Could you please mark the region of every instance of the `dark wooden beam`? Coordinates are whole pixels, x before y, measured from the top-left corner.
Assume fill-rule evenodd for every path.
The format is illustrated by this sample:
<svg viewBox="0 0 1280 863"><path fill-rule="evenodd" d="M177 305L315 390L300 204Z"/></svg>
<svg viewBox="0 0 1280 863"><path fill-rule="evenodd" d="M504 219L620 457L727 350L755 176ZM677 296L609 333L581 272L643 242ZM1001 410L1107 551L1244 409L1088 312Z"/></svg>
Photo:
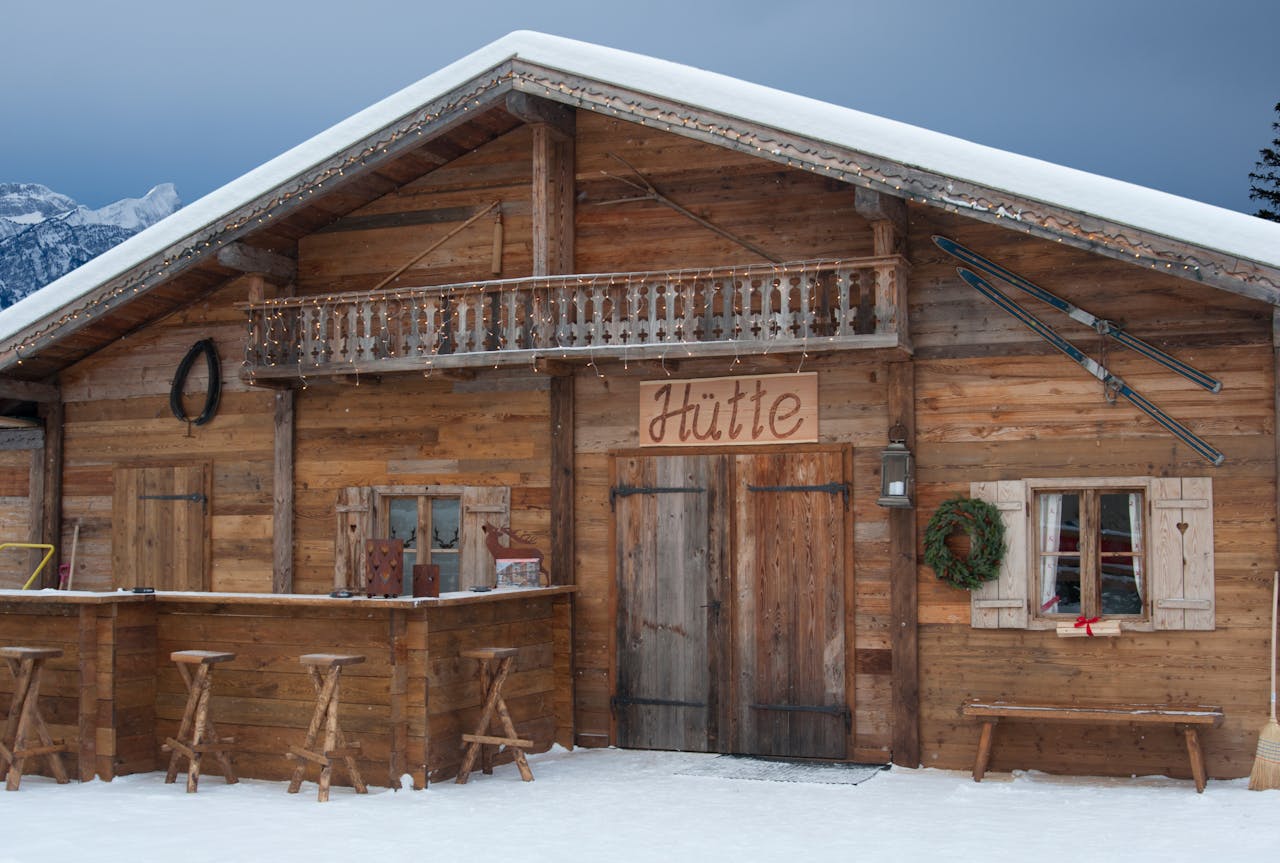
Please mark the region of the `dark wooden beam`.
<svg viewBox="0 0 1280 863"><path fill-rule="evenodd" d="M576 551L574 525L574 496L575 412L574 408L575 378L571 376L553 377L550 382L550 421L551 429L550 482L551 490L550 510L551 520L550 525L551 559L550 580L553 585L573 584L575 580L574 565Z"/></svg>
<svg viewBox="0 0 1280 863"><path fill-rule="evenodd" d="M565 137L547 124L534 124L533 129L532 233L533 276L568 274L574 272L574 227L575 171L574 139L572 135Z"/></svg>
<svg viewBox="0 0 1280 863"><path fill-rule="evenodd" d="M316 230L316 234L339 232L373 230L431 224L462 222L474 214L474 207L448 207L425 210L419 210L360 216L345 217Z"/></svg>
<svg viewBox="0 0 1280 863"><path fill-rule="evenodd" d="M295 280L297 268L296 261L286 256L233 241L218 250L216 257L218 264L224 267L246 273L260 273L275 280L286 282Z"/></svg>
<svg viewBox="0 0 1280 863"><path fill-rule="evenodd" d="M60 390L56 385L6 378L0 378L0 399L11 399L15 400L42 403L56 402L60 400Z"/></svg>
<svg viewBox="0 0 1280 863"><path fill-rule="evenodd" d="M278 594L293 593L293 576L292 565L294 522L294 414L295 392L291 390L278 390L275 394L274 429L273 513L273 563L272 592Z"/></svg>
<svg viewBox="0 0 1280 863"><path fill-rule="evenodd" d="M914 508L889 508L891 629L892 749L893 764L915 768L920 764L917 581L916 545L916 514ZM899 422L907 429L907 447L914 449L915 420L914 413L914 365L910 362L900 362L887 365L888 420L890 427Z"/></svg>
<svg viewBox="0 0 1280 863"><path fill-rule="evenodd" d="M65 409L62 401L40 404L40 414L45 423L44 436L41 513L36 513L34 499L32 503L32 519L40 518L42 542L54 545L55 551L42 574L41 581L43 587L56 587L58 583L58 569L61 558L62 527L62 481Z"/></svg>
<svg viewBox="0 0 1280 863"><path fill-rule="evenodd" d="M855 211L870 222L873 233L874 255L892 255L905 253L905 241L908 231L908 222L905 201L883 193L860 187L855 187Z"/></svg>
<svg viewBox="0 0 1280 863"><path fill-rule="evenodd" d="M543 125L549 127L553 133L563 139L570 139L574 137L576 124L573 110L564 105L523 92L512 92L507 94L505 105L507 111L521 121L533 125Z"/></svg>

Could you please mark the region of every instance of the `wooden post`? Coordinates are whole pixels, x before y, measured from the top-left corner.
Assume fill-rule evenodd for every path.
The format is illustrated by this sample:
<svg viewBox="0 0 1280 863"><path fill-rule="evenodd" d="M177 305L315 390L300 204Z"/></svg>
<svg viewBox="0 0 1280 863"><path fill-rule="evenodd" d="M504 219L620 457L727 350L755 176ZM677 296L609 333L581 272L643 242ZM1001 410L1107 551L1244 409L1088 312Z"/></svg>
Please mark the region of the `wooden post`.
<svg viewBox="0 0 1280 863"><path fill-rule="evenodd" d="M574 416L575 379L571 374L552 377L550 384L551 451L550 457L551 511L550 537L551 543L550 583L554 585L574 584L575 543L574 538L574 464L575 442Z"/></svg>
<svg viewBox="0 0 1280 863"><path fill-rule="evenodd" d="M278 390L275 395L274 437L273 510L273 563L272 592L279 594L292 592L292 553L294 506L294 410L295 393L292 389Z"/></svg>
<svg viewBox="0 0 1280 863"><path fill-rule="evenodd" d="M94 779L96 769L96 751L98 696L98 664L97 660L98 636L98 605L80 605L79 611L78 648L79 693L78 716L78 778L82 783Z"/></svg>
<svg viewBox="0 0 1280 863"><path fill-rule="evenodd" d="M42 538L40 542L55 545L55 551L41 576L41 587L57 587L59 566L61 558L59 547L62 541L62 484L63 450L65 409L61 400L41 404L38 409L45 425L43 460L43 474L41 488L43 498L40 514L35 513L33 504L32 519L40 518Z"/></svg>
<svg viewBox="0 0 1280 863"><path fill-rule="evenodd" d="M892 718L892 757L895 764L914 768L920 764L916 538L916 516L914 508L889 509L892 678L893 707ZM901 423L906 430L906 445L914 451L914 365L909 361L888 364L888 424Z"/></svg>

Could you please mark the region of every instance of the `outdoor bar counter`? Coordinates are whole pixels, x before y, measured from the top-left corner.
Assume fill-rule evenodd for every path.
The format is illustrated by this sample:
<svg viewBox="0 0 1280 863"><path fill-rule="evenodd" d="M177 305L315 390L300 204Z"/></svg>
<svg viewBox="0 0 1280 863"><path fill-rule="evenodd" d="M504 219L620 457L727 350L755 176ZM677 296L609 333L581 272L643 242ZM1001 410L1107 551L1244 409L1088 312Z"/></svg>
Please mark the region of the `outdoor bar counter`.
<svg viewBox="0 0 1280 863"><path fill-rule="evenodd" d="M361 654L366 660L342 671L340 723L348 738L361 744L360 769L369 784L400 788L402 775L411 775L414 788L455 775L462 760L461 735L472 731L482 707L478 664L460 653L476 647L515 647L519 653L503 690L520 737L536 742L535 752L572 741L571 604L574 586L449 593L436 598L332 598L328 596L167 592L0 591L0 644L60 648L64 654L46 664L39 702L53 737L73 744L67 767L72 776L104 778L166 768L169 758L160 748L165 738L176 734L188 694L169 654L179 650L227 651L237 656L214 669L210 715L222 737L234 737L233 762L239 778L287 779L294 765L284 754L303 740L317 700L313 685L298 657L310 653ZM0 715L7 715L14 688L13 676L0 667ZM202 773L218 775L216 759L203 760ZM349 782L344 770L334 770L335 783Z"/></svg>

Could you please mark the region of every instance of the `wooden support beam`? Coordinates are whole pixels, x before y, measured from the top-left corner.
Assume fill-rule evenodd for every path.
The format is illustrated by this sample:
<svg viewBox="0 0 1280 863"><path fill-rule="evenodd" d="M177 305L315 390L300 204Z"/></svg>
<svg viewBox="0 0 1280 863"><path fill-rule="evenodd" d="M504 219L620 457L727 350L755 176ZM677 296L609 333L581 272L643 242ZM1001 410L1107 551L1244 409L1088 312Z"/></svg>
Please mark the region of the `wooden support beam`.
<svg viewBox="0 0 1280 863"><path fill-rule="evenodd" d="M78 643L79 701L78 708L78 777L81 782L91 781L95 777L97 753L96 749L98 702L98 639L97 624L100 605L81 605L79 613ZM108 673L114 672L113 666Z"/></svg>
<svg viewBox="0 0 1280 863"><path fill-rule="evenodd" d="M56 385L6 378L0 378L0 399L10 399L41 403L56 402L60 400L60 390Z"/></svg>
<svg viewBox="0 0 1280 863"><path fill-rule="evenodd" d="M574 137L576 124L574 110L564 105L523 92L514 91L507 94L505 104L506 110L516 118L531 125L545 125L556 135L563 139L570 139Z"/></svg>
<svg viewBox="0 0 1280 863"><path fill-rule="evenodd" d="M532 213L533 276L568 274L574 272L574 224L575 172L574 139L571 133L566 137L562 130L545 123L533 124Z"/></svg>
<svg viewBox="0 0 1280 863"><path fill-rule="evenodd" d="M574 495L575 413L574 409L575 378L571 376L561 376L550 379L550 413L551 435L550 470L551 499L550 504L550 527L551 557L550 582L554 585L574 584L575 539L574 530Z"/></svg>
<svg viewBox="0 0 1280 863"><path fill-rule="evenodd" d="M890 639L892 654L891 688L892 692L892 760L897 765L915 768L920 763L916 531L915 508L894 508L889 510L891 626ZM887 372L888 421L890 426L900 422L907 430L906 439L908 447L914 449L915 440L914 393L914 365L910 362L888 363Z"/></svg>
<svg viewBox="0 0 1280 863"><path fill-rule="evenodd" d="M273 562L272 593L292 593L293 583L292 563L294 523L294 412L295 390L278 390L275 395L274 431L273 514Z"/></svg>
<svg viewBox="0 0 1280 863"><path fill-rule="evenodd" d="M275 280L286 282L296 279L297 262L286 256L240 243L234 242L220 248L216 256L217 262L224 267L246 273L260 273Z"/></svg>
<svg viewBox="0 0 1280 863"><path fill-rule="evenodd" d="M32 500L32 520L40 519L42 542L56 546L54 553L41 575L42 587L56 587L58 583L58 570L61 559L62 527L62 481L65 409L61 401L40 404L40 414L45 423L42 478L42 491L43 497L39 514L36 510L34 496Z"/></svg>
<svg viewBox="0 0 1280 863"><path fill-rule="evenodd" d="M908 229L907 211L904 200L865 188L855 187L855 211L872 224L874 253L878 256L901 254L905 254L905 240Z"/></svg>

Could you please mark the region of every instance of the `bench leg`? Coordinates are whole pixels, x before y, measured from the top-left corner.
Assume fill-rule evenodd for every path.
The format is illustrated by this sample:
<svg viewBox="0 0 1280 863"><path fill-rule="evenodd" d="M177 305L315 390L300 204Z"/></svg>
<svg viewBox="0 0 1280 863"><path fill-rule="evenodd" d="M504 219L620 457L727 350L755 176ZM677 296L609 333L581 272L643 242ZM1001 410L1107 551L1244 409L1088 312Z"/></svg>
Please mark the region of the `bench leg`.
<svg viewBox="0 0 1280 863"><path fill-rule="evenodd" d="M1198 793L1203 793L1206 783L1206 775L1202 751L1198 741L1197 730L1192 726L1184 726L1183 728L1194 781Z"/></svg>
<svg viewBox="0 0 1280 863"><path fill-rule="evenodd" d="M996 719L987 719L983 724L977 754L973 771L974 782L980 782L984 775L989 761Z"/></svg>

